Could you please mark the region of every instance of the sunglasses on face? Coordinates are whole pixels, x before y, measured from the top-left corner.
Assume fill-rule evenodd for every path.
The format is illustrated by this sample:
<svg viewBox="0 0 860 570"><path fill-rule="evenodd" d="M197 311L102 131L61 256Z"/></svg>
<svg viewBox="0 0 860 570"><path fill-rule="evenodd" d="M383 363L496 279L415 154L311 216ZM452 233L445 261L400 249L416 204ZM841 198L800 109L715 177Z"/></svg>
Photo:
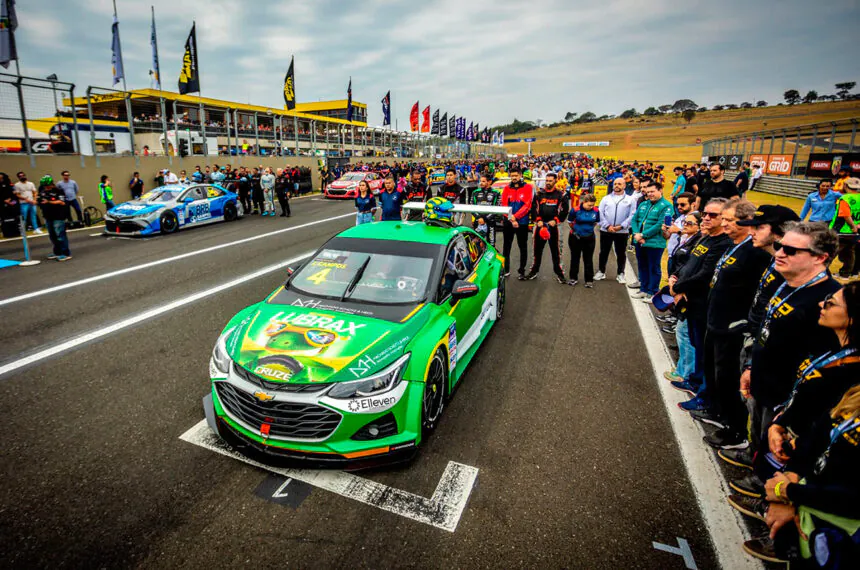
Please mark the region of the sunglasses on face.
<svg viewBox="0 0 860 570"><path fill-rule="evenodd" d="M773 245L775 252L783 251L786 256L794 256L798 253L802 251L807 252L811 254L812 250L808 248L801 248L788 245L785 245L778 241L775 241Z"/></svg>
<svg viewBox="0 0 860 570"><path fill-rule="evenodd" d="M841 305L834 299L835 292L827 294L822 301L824 310L825 309Z"/></svg>
<svg viewBox="0 0 860 570"><path fill-rule="evenodd" d="M720 217L721 213L707 212L703 212L703 217L710 218L716 218Z"/></svg>
<svg viewBox="0 0 860 570"><path fill-rule="evenodd" d="M689 221L684 221L683 224L686 227L691 227L696 226L699 224L697 222Z"/></svg>

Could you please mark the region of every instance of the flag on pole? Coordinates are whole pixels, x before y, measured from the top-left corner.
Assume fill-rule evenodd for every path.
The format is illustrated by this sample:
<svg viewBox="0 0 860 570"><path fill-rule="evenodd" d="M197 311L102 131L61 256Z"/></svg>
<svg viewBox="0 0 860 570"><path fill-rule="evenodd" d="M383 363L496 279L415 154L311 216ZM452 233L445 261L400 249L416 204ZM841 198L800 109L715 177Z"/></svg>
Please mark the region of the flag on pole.
<svg viewBox="0 0 860 570"><path fill-rule="evenodd" d="M15 8L15 0L0 0L0 66L7 69L11 61L18 59L14 35L14 32L18 25Z"/></svg>
<svg viewBox="0 0 860 570"><path fill-rule="evenodd" d="M198 55L196 41L196 24L195 22L186 41L183 62L178 83L179 94L199 93L200 89L198 59Z"/></svg>
<svg viewBox="0 0 860 570"><path fill-rule="evenodd" d="M480 132L481 134L480 128L478 123L474 124L473 136L473 140L479 141L480 137Z"/></svg>
<svg viewBox="0 0 860 570"><path fill-rule="evenodd" d="M433 135L440 135L440 113L438 108L433 114L432 120L431 133Z"/></svg>
<svg viewBox="0 0 860 570"><path fill-rule="evenodd" d="M453 138L456 138L456 130L458 122L457 121L456 116L452 114L451 118L449 120L449 136Z"/></svg>
<svg viewBox="0 0 860 570"><path fill-rule="evenodd" d="M498 131L494 131L492 135L492 143L493 145L497 145L499 140L498 133Z"/></svg>
<svg viewBox="0 0 860 570"><path fill-rule="evenodd" d="M347 121L353 121L353 111L352 96L351 81L351 77L350 77L347 94Z"/></svg>
<svg viewBox="0 0 860 570"><path fill-rule="evenodd" d="M489 131L487 127L485 127L482 136L482 142L487 143L491 142L490 141L490 135Z"/></svg>
<svg viewBox="0 0 860 570"><path fill-rule="evenodd" d="M440 122L439 129L439 135L447 137L448 135L448 117L447 112L442 115Z"/></svg>
<svg viewBox="0 0 860 570"><path fill-rule="evenodd" d="M420 102L416 101L411 110L410 115L410 131L417 132L419 129L419 103Z"/></svg>
<svg viewBox="0 0 860 570"><path fill-rule="evenodd" d="M286 108L291 111L295 109L296 105L295 86L294 81L294 56L293 56L287 71L284 82L283 91Z"/></svg>
<svg viewBox="0 0 860 570"><path fill-rule="evenodd" d="M123 62L122 58L120 41L119 37L118 20L116 16L114 16L112 27L112 72L113 80L112 85L115 85L121 81L124 77Z"/></svg>
<svg viewBox="0 0 860 570"><path fill-rule="evenodd" d="M157 45L157 40L156 25L154 15L154 7L152 7L151 36L152 60L152 68L149 72L153 79L153 87L161 91L160 69Z"/></svg>
<svg viewBox="0 0 860 570"><path fill-rule="evenodd" d="M420 132L425 133L430 133L430 106L428 105L422 112L423 117L423 121Z"/></svg>
<svg viewBox="0 0 860 570"><path fill-rule="evenodd" d="M390 126L390 96L391 92L388 91L382 100L383 122L383 126Z"/></svg>
<svg viewBox="0 0 860 570"><path fill-rule="evenodd" d="M501 132L499 138L499 145L504 145L504 132Z"/></svg>

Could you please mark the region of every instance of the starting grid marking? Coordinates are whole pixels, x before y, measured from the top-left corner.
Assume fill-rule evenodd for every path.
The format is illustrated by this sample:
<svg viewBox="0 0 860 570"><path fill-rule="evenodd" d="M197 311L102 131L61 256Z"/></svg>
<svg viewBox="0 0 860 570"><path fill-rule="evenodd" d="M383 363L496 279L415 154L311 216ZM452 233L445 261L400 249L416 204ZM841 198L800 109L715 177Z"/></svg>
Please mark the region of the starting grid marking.
<svg viewBox="0 0 860 570"><path fill-rule="evenodd" d="M303 482L319 488L412 520L451 532L455 531L476 481L479 470L474 467L451 461L447 465L433 494L430 499L342 471L296 469L272 467L252 460L233 450L212 432L204 419L180 436L179 439L267 471Z"/></svg>

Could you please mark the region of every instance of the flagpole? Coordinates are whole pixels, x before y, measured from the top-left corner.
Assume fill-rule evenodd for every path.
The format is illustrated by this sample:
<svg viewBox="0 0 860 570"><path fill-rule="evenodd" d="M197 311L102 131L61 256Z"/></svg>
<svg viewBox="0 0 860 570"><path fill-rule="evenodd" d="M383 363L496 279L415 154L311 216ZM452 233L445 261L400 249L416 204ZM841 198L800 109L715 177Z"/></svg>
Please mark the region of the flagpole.
<svg viewBox="0 0 860 570"><path fill-rule="evenodd" d="M123 91L127 93L127 87L125 75L124 63L122 54L121 43L121 37L119 27L117 23L117 40L119 47L119 51L120 67L122 68L123 74L122 80L123 84ZM114 18L118 21L118 17L116 5L116 0L113 1Z"/></svg>

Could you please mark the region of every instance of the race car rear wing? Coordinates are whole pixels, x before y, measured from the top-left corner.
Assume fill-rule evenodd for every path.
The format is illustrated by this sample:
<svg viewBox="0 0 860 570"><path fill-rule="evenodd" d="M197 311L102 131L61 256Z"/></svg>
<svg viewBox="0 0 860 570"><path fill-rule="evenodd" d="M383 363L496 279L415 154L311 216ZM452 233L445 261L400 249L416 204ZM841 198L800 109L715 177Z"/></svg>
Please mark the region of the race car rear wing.
<svg viewBox="0 0 860 570"><path fill-rule="evenodd" d="M511 213L511 208L507 206L469 205L461 204L453 204L453 213L492 214L507 215ZM403 209L410 210L424 210L425 206L425 202L409 202L403 205Z"/></svg>

